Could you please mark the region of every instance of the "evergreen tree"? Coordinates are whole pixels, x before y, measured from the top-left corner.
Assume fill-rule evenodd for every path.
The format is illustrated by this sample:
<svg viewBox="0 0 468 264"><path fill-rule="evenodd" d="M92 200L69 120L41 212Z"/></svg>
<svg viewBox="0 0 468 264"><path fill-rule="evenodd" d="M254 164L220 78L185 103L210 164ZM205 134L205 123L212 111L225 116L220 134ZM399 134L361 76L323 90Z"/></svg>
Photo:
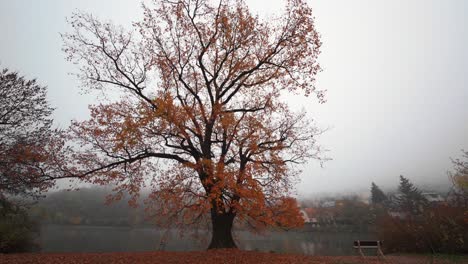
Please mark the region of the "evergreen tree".
<svg viewBox="0 0 468 264"><path fill-rule="evenodd" d="M407 212L413 213L417 213L421 211L421 207L427 204L427 200L422 194L420 190L415 186L406 178L400 175L400 184L398 188L399 192L399 195L396 200L400 209Z"/></svg>
<svg viewBox="0 0 468 264"><path fill-rule="evenodd" d="M387 202L387 197L383 191L373 182L372 181L371 190L371 200L372 204L376 205L377 204L383 204L386 200Z"/></svg>

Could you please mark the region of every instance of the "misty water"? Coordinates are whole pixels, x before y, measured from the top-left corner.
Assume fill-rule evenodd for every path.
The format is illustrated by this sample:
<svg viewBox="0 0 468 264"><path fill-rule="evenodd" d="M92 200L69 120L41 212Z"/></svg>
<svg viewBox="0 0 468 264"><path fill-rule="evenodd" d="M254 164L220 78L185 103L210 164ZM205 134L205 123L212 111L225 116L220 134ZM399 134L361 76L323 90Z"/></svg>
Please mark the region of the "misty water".
<svg viewBox="0 0 468 264"><path fill-rule="evenodd" d="M43 225L40 232L39 242L42 252L107 252L150 251L159 250L162 235L166 234L167 239L163 249L170 251L182 251L205 250L209 241L196 239L189 235L181 237L176 230L163 231L148 227L140 227L136 228L124 227L84 226L56 225ZM352 246L354 240L375 239L375 235L368 233L330 232L302 232L298 231L280 232L269 232L263 235L256 235L246 231L236 231L234 234L236 242L241 249L267 252L288 253L312 255L355 255L356 253ZM199 231L199 236L210 237L207 231ZM375 252L367 252L371 255Z"/></svg>

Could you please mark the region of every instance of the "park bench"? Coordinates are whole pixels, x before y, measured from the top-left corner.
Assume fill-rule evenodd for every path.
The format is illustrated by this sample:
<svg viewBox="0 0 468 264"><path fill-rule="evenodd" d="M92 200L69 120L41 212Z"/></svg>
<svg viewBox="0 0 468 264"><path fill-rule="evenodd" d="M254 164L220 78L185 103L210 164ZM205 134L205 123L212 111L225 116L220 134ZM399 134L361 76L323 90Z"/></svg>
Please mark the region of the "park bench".
<svg viewBox="0 0 468 264"><path fill-rule="evenodd" d="M376 240L358 240L354 241L354 248L357 249L362 257L366 257L365 256L362 251L362 249L376 249L377 251L378 256L384 257L383 253L381 249L382 243L382 241Z"/></svg>

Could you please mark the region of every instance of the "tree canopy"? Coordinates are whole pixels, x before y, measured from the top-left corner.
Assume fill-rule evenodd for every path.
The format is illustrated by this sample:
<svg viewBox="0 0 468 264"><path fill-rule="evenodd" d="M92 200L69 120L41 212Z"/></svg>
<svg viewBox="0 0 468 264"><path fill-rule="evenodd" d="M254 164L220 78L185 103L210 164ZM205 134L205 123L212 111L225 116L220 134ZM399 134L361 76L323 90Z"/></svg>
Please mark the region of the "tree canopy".
<svg viewBox="0 0 468 264"><path fill-rule="evenodd" d="M141 187L148 183L154 188L151 197L156 204L151 208L161 215L181 214L183 224L197 223L203 217L210 216L213 233L209 248L236 247L230 232L235 218L244 221L254 228L277 226L288 228L301 225L303 221L296 202L290 195L299 170L295 165L321 156L315 137L321 132L306 115L305 111L293 112L282 96L288 93L309 95L314 93L322 103L325 95L315 87L316 74L321 70L317 60L321 43L315 27L311 7L303 0L292 0L287 2L284 14L274 19L264 20L252 15L244 1L220 1L216 4L210 1L197 0L193 1L155 1L150 5L143 5L144 17L130 30L97 19L91 14L77 13L69 20L74 32L63 34L64 48L69 60L80 66L78 75L85 88L107 92L114 88L122 92L121 99L90 106L91 118L83 122L76 122L70 127L70 138L80 146L73 154L73 164L63 171L63 177L80 177L99 184L116 183L117 197L126 191L137 197Z"/></svg>
<svg viewBox="0 0 468 264"><path fill-rule="evenodd" d="M49 105L46 97L47 93L46 87L39 85L36 80L28 80L16 72L5 69L0 70L0 197L7 194L20 195L30 195L35 196L40 190L52 185L48 173L54 158L49 154L55 146L52 140L58 132L52 129L52 120L51 116L53 109Z"/></svg>

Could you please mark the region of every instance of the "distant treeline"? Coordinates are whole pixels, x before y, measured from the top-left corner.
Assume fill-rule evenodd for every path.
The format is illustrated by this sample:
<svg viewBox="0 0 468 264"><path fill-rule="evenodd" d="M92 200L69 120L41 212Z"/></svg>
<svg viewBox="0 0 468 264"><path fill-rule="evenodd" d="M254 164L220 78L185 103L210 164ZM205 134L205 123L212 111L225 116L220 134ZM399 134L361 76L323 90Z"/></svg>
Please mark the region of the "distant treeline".
<svg viewBox="0 0 468 264"><path fill-rule="evenodd" d="M51 193L46 196L29 208L29 213L30 217L41 224L87 225L112 226L131 226L154 225L154 221L151 220L150 213L145 211L144 194L142 194L138 207L133 207L128 204L129 197L124 197L118 201L107 202L107 196L113 192L107 188L90 187L72 191L62 190ZM362 232L375 231L373 212L370 206L362 201L358 196L349 196L341 198L335 198L336 206L319 206L309 201L300 201L302 207L310 207L315 206L313 213L320 223L320 225L313 225L307 222L302 231L329 231L352 232ZM244 225L237 223L236 227L242 229ZM334 198L330 198L325 200L325 202Z"/></svg>
<svg viewBox="0 0 468 264"><path fill-rule="evenodd" d="M128 204L128 197L124 197L120 200L107 203L107 195L112 192L108 189L92 187L94 188L87 188L71 191L63 190L48 194L45 198L41 199L34 205L29 210L30 217L42 224L90 225L113 226L133 226L150 225L151 221L146 216L143 206L133 207Z"/></svg>

